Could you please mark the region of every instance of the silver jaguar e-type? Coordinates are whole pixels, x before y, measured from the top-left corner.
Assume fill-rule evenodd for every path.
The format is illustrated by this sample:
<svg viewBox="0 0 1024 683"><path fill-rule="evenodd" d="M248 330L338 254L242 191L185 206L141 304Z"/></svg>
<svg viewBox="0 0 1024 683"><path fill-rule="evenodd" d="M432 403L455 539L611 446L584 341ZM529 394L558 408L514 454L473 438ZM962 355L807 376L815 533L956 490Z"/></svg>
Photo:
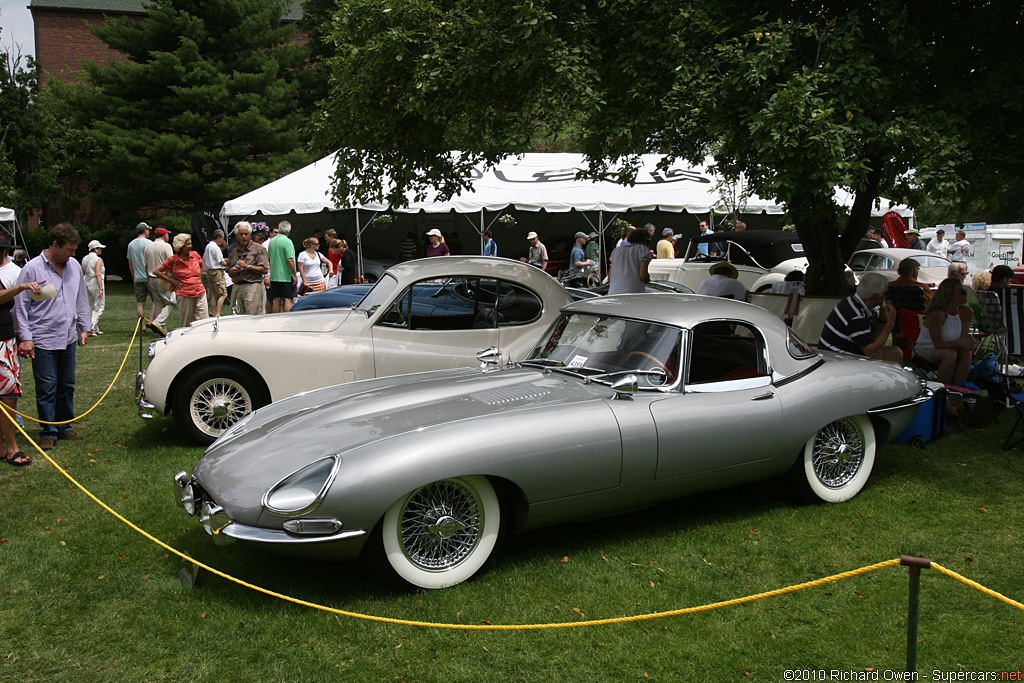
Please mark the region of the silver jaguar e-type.
<svg viewBox="0 0 1024 683"><path fill-rule="evenodd" d="M361 381L314 391L274 403L243 418L211 446L191 474L177 474L178 500L220 543L236 539L295 554L346 559L372 549L405 581L423 588L442 588L469 579L483 567L502 534L633 509L687 494L786 475L814 499L843 502L862 490L872 470L877 444L899 435L931 393L912 373L891 365L813 351L768 311L741 302L693 295L634 294L590 299L569 304L524 361L504 364L497 348L481 353L482 368L443 370Z"/></svg>

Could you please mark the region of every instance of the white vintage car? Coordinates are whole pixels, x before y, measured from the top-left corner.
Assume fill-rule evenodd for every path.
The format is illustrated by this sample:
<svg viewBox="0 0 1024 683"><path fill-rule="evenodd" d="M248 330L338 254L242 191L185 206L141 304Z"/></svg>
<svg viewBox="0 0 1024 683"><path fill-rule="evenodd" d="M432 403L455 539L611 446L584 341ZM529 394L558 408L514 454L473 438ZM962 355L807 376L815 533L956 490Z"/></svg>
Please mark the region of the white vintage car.
<svg viewBox="0 0 1024 683"><path fill-rule="evenodd" d="M137 377L139 415L146 419L155 413L170 414L189 441L208 445L246 414L269 403L307 391L368 378L476 365L475 353L495 345L507 359L520 360L529 353L538 337L558 318L560 308L571 301L569 294L547 273L517 261L483 257L445 257L406 262L390 268L361 301L352 307L255 316L237 316L203 320L176 330L150 345L150 365Z"/></svg>
<svg viewBox="0 0 1024 683"><path fill-rule="evenodd" d="M887 278L890 282L898 278L897 269L901 261L907 258L913 258L919 263L920 269L917 280L934 290L942 280L946 279L950 260L925 251L901 248L873 248L855 252L850 259L849 266L855 273L876 272Z"/></svg>
<svg viewBox="0 0 1024 683"><path fill-rule="evenodd" d="M781 282L787 274L795 270L806 271L808 264L800 239L795 232L776 230L743 231L718 233L691 239L683 258L655 259L650 263L649 272L652 280L666 280L684 285L697 292L702 281L710 277L709 267L716 262L726 260L737 268L739 281L750 291L768 291L775 282ZM699 249L701 245L717 244L722 248L723 256L704 256Z"/></svg>

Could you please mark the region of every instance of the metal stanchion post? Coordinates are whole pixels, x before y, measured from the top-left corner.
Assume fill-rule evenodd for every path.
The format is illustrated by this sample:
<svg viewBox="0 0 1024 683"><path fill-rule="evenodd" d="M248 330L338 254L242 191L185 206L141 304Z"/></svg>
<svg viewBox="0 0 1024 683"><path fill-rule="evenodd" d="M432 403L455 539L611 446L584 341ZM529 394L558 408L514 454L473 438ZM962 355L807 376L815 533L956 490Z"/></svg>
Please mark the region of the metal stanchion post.
<svg viewBox="0 0 1024 683"><path fill-rule="evenodd" d="M909 574L910 578L909 587L908 612L907 647L906 670L908 674L913 675L917 668L917 650L918 634L920 573L922 568L930 568L931 564L928 558L901 555L900 560L901 565L909 566Z"/></svg>

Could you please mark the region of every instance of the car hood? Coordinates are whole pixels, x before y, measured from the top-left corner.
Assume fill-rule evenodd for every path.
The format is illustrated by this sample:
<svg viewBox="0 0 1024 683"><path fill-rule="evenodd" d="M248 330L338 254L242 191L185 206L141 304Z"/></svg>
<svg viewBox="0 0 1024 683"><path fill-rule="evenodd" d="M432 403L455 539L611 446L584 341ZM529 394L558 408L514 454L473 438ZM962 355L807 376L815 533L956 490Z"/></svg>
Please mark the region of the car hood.
<svg viewBox="0 0 1024 683"><path fill-rule="evenodd" d="M435 371L349 383L294 396L258 410L238 428L213 444L195 468L194 476L213 497L224 504L232 500L251 513L269 487L308 463L335 454L344 455L369 443L482 416L493 416L528 409L563 409L568 402L607 399L614 393L606 384L586 383L579 378L532 368L510 367L483 372L474 368Z"/></svg>
<svg viewBox="0 0 1024 683"><path fill-rule="evenodd" d="M213 330L228 332L258 333L269 332L326 333L334 330L353 314L353 310L346 308L314 310L253 316L230 316L212 319L206 319L195 322L189 327L182 330L180 334L207 333ZM171 337L177 336L176 331L171 333Z"/></svg>

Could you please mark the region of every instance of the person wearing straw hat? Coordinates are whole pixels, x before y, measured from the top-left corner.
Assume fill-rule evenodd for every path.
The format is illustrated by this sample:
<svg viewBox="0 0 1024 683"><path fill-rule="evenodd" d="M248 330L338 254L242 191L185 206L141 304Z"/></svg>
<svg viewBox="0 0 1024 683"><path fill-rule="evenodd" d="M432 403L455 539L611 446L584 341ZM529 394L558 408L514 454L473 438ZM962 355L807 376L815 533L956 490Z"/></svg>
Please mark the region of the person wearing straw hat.
<svg viewBox="0 0 1024 683"><path fill-rule="evenodd" d="M911 228L905 231L909 244L908 248L923 251L927 250L925 243L920 238L920 233L916 228Z"/></svg>
<svg viewBox="0 0 1024 683"><path fill-rule="evenodd" d="M714 264L708 269L711 277L700 283L697 293L702 295L733 299L741 301L745 300L747 292L746 288L738 279L738 272L735 266L725 260Z"/></svg>
<svg viewBox="0 0 1024 683"><path fill-rule="evenodd" d="M105 276L105 265L101 255L105 245L94 239L87 244L88 252L82 261L82 266L90 307L92 327L92 335L102 335L98 327L98 321L105 309L105 292L104 288Z"/></svg>

